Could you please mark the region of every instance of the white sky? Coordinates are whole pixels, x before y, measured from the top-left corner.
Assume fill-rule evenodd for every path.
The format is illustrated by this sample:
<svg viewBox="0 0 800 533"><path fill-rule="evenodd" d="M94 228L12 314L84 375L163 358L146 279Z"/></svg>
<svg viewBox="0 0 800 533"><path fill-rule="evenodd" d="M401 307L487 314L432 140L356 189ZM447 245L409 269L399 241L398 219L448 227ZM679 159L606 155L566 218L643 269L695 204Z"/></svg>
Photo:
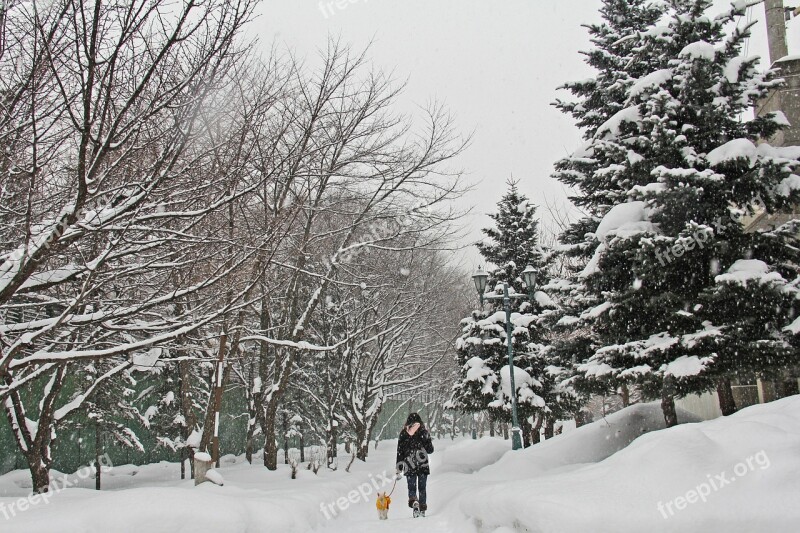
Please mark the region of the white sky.
<svg viewBox="0 0 800 533"><path fill-rule="evenodd" d="M331 33L361 49L372 39L371 57L376 66L409 81L401 105L424 104L432 99L444 101L455 116L458 128L466 134L474 130L474 142L457 163L475 188L464 200L465 205L474 206L473 213L466 221L472 241L482 238L479 229L492 222L484 214L492 211L505 189L505 182L511 175L520 180L520 189L538 204L566 205L566 193L562 185L549 177L555 160L573 151L581 137L570 118L549 105L557 97L569 97L555 89L566 81L585 78L593 75L578 52L589 47L588 35L582 24L598 21L600 0L338 0L343 9L313 0L265 0L253 29L267 48L274 43L294 49L300 57L313 57ZM767 56L764 22L755 25L748 55ZM467 262L476 265L479 259L473 249L465 252ZM714 13L730 5L730 0L715 0ZM763 19L763 5L751 9L754 19Z"/></svg>

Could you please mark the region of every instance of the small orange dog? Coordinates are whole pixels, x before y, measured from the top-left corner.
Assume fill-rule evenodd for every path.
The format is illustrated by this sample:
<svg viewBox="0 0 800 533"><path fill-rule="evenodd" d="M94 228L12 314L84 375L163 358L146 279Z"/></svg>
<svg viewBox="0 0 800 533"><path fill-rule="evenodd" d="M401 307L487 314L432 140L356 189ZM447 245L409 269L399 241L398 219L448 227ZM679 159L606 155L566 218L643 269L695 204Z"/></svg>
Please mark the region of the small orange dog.
<svg viewBox="0 0 800 533"><path fill-rule="evenodd" d="M391 498L387 494L386 492L378 492L376 507L378 511L378 515L380 520L388 520L388 515L389 507L391 502Z"/></svg>

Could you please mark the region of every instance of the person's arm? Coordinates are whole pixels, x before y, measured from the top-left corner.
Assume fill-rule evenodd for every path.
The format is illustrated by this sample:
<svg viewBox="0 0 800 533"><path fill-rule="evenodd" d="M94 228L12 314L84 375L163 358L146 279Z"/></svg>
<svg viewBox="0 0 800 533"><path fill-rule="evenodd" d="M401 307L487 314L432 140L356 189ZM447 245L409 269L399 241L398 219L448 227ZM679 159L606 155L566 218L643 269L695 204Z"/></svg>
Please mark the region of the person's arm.
<svg viewBox="0 0 800 533"><path fill-rule="evenodd" d="M421 434L423 445L425 450L428 454L432 454L434 452L434 448L431 436L427 429L424 429L422 436Z"/></svg>
<svg viewBox="0 0 800 533"><path fill-rule="evenodd" d="M396 468L397 472L401 472L403 470L405 458L402 456L404 451L406 438L408 438L404 430L400 435L398 441L396 459Z"/></svg>

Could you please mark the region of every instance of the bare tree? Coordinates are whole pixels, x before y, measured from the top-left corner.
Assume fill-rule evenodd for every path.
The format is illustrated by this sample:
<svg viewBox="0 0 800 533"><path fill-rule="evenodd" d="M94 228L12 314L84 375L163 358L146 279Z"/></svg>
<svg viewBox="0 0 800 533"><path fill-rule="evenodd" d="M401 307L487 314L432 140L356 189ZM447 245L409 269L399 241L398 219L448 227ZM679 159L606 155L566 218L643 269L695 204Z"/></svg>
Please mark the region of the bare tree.
<svg viewBox="0 0 800 533"><path fill-rule="evenodd" d="M454 137L450 118L437 106L429 110L425 130L415 133L408 118L395 116L390 110L399 90L383 74L367 71L364 54L355 55L347 48L331 41L319 74L309 78L298 78L300 129L286 137L302 139L292 164L287 167L276 197L270 203L276 209L293 209L291 230L283 237L281 249L273 256L272 263L277 269L264 284L275 289L268 291L269 310L260 331L254 331L245 339L263 343L270 356L271 375L262 395L265 442L264 463L270 470L277 467L277 444L274 438L276 412L289 386L299 354L309 350L307 329L323 295L332 284L352 284L347 275L348 261L363 250L376 249L404 234L420 233L424 227L430 231L448 217L447 213L434 213L433 208L448 201L459 192L457 175L447 174L444 164L463 149L464 141Z"/></svg>
<svg viewBox="0 0 800 533"><path fill-rule="evenodd" d="M240 192L215 194L212 187L194 179L210 152L199 144L198 115L209 96L227 81L240 53L237 37L244 23L251 17L254 5L250 0L191 2L177 6L161 1L142 0L123 3L17 3L3 11L0 65L0 292L0 396L19 449L28 460L36 491L47 491L54 427L105 381L131 365L124 355L178 338L216 319L225 309L206 291L238 268L238 263L210 260L204 275L176 279L172 274L198 257L208 235L196 231L205 219ZM73 363L96 359L116 359L119 363L62 406L57 406L65 377ZM49 384L37 413L25 407L20 390L38 379ZM179 301L193 298L191 313L161 313Z"/></svg>

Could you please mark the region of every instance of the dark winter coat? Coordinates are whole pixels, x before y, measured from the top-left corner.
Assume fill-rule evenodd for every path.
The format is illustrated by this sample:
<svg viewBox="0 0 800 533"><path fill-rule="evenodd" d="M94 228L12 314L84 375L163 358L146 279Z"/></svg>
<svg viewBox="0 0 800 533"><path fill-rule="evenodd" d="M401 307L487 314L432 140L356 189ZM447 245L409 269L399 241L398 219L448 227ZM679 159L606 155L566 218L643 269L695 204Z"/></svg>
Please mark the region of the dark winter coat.
<svg viewBox="0 0 800 533"><path fill-rule="evenodd" d="M409 435L404 427L399 437L396 462L398 470L406 474L423 475L430 475L430 469L428 459L428 455L434 452L434 449L431 437L427 429L421 426L413 435Z"/></svg>

